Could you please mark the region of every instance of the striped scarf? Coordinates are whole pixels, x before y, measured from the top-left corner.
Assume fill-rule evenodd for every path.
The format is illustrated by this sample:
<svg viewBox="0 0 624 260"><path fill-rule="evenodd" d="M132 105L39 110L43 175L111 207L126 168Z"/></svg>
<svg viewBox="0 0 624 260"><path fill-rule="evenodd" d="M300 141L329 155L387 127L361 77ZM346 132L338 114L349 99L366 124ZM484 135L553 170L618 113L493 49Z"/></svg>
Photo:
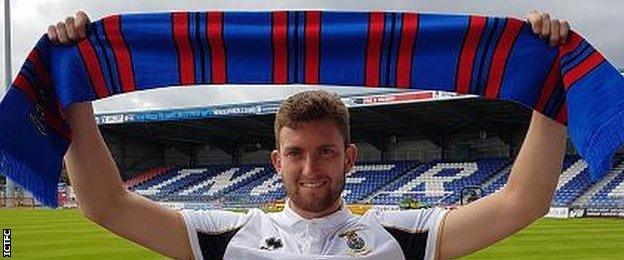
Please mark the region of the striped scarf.
<svg viewBox="0 0 624 260"><path fill-rule="evenodd" d="M532 31L529 24L515 18L407 13L290 11L272 12L211 12L114 15L90 24L87 38L71 46L53 45L45 36L40 39L28 57L0 105L0 171L29 191L45 205L56 206L56 191L63 157L71 140L71 133L62 111L73 103L94 100L122 93L169 86L208 84L317 84L347 86L382 87L436 90L479 95L489 99L503 99L518 102L568 126L568 132L578 152L588 163L593 179L601 178L610 168L613 154L624 140L624 80L615 68L583 38L573 31L566 44L551 48Z"/></svg>

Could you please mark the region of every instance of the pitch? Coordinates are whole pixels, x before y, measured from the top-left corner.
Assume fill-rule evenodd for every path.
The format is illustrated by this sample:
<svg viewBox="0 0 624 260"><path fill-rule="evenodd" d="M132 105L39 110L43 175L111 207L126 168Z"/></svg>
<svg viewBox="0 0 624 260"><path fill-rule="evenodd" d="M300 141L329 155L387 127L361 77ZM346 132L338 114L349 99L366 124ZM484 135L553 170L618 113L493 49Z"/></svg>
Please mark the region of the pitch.
<svg viewBox="0 0 624 260"><path fill-rule="evenodd" d="M12 229L12 257L18 259L163 259L165 258L126 240L120 238L82 217L77 210L1 209L0 214L0 227ZM622 252L624 245L624 219L606 219L584 218L563 220L551 219L542 219L519 233L487 249L465 258L467 259L624 259Z"/></svg>

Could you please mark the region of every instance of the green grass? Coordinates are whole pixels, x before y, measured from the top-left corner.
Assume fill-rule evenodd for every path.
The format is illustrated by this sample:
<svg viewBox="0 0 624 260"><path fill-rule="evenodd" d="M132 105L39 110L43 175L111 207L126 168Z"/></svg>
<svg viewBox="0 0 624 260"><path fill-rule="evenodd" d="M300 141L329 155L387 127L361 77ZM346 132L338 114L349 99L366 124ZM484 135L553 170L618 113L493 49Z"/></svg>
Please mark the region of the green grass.
<svg viewBox="0 0 624 260"><path fill-rule="evenodd" d="M19 259L163 259L164 257L159 255L113 234L84 218L77 210L47 210L17 209L0 209L0 228L10 228L12 233L11 240L12 250L12 258Z"/></svg>
<svg viewBox="0 0 624 260"><path fill-rule="evenodd" d="M85 219L75 210L62 210L0 209L0 228L12 228L12 257L16 259L162 259L165 258L126 240L120 238ZM543 219L517 234L487 249L465 258L468 259L624 259L624 219L573 219L565 220Z"/></svg>
<svg viewBox="0 0 624 260"><path fill-rule="evenodd" d="M465 259L624 259L624 219L586 218L582 219L542 219L520 232L509 238L502 241L491 247L476 253Z"/></svg>

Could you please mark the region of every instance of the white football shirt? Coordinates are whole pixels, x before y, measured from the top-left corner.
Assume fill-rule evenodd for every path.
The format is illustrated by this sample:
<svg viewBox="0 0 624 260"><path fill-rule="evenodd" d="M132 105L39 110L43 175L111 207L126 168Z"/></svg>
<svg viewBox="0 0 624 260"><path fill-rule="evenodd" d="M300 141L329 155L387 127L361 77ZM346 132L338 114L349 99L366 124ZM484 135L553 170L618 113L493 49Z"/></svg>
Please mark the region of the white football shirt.
<svg viewBox="0 0 624 260"><path fill-rule="evenodd" d="M346 259L354 257L361 259L436 259L437 247L440 231L447 211L440 208L398 211L388 211L370 210L362 216L352 215L343 202L341 209L333 214L317 219L304 219L292 210L286 202L286 207L282 212L272 213L265 213L258 209L252 209L245 214L218 210L197 211L185 210L181 211L184 219L195 259L294 259L298 260L311 259Z"/></svg>

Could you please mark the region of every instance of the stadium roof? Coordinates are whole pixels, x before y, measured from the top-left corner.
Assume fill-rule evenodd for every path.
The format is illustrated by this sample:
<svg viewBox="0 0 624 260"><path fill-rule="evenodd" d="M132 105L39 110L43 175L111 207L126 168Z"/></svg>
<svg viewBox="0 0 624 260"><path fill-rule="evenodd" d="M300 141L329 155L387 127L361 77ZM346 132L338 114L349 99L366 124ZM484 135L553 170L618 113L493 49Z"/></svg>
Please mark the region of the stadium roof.
<svg viewBox="0 0 624 260"><path fill-rule="evenodd" d="M474 97L461 98L429 102L401 103L386 105L356 106L350 108L352 120L352 136L354 140L365 140L380 149L393 135L399 139L427 139L440 146L444 138L459 133L476 133L481 132L494 133L504 141L511 136L512 131L525 130L531 111L518 104L505 101L487 101ZM274 112L264 114L199 118L195 120L149 120L142 122L115 124L105 124L101 126L105 133L121 137L165 144L196 146L203 146L209 144L232 154L235 148L247 144L253 144L258 148L272 148L274 144L273 126Z"/></svg>
<svg viewBox="0 0 624 260"><path fill-rule="evenodd" d="M405 92L406 90L384 88L338 87L310 85L200 85L191 87L175 87L134 92L122 95L118 95L100 100L94 102L94 110L96 114L104 114L130 112L153 111L193 108L213 106L282 100L298 92L322 88L327 89L342 96ZM175 91L175 95L171 94Z"/></svg>

